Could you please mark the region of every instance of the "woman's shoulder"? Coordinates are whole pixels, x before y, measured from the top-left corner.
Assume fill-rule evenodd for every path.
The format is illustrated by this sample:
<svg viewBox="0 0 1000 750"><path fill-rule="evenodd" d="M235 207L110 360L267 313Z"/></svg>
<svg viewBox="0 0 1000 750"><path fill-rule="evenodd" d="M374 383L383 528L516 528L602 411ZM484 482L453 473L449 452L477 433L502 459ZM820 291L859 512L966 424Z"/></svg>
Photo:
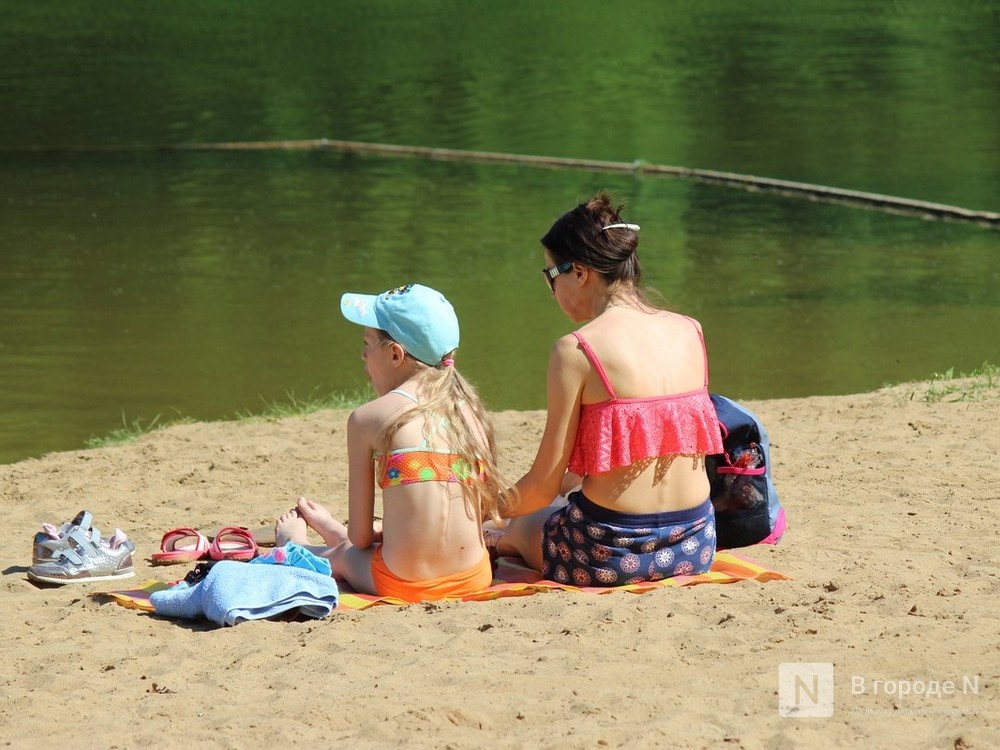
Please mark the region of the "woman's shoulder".
<svg viewBox="0 0 1000 750"><path fill-rule="evenodd" d="M700 323L689 316L666 310L657 310L653 312L633 309L615 311L615 315L603 320L595 319L579 329L579 333L597 358L606 366L632 362L644 362L654 367L659 358L664 366L681 351L700 352L703 338Z"/></svg>
<svg viewBox="0 0 1000 750"><path fill-rule="evenodd" d="M561 337L555 341L550 351L549 362L549 373L559 373L561 377L575 376L582 378L589 368L589 361L582 347L586 343L580 341L573 332Z"/></svg>
<svg viewBox="0 0 1000 750"><path fill-rule="evenodd" d="M582 346L586 344L586 339L583 331L585 327L579 330L562 336L555 341L551 350L551 358L562 361L571 361L583 357Z"/></svg>
<svg viewBox="0 0 1000 750"><path fill-rule="evenodd" d="M676 312L665 311L665 313L671 316L672 320L684 325L690 325L699 331L702 329L700 321L693 317L682 313Z"/></svg>
<svg viewBox="0 0 1000 750"><path fill-rule="evenodd" d="M690 316L675 312L664 311L663 324L666 329L681 338L688 338L692 340L696 337L700 337L702 333L702 326L698 320Z"/></svg>

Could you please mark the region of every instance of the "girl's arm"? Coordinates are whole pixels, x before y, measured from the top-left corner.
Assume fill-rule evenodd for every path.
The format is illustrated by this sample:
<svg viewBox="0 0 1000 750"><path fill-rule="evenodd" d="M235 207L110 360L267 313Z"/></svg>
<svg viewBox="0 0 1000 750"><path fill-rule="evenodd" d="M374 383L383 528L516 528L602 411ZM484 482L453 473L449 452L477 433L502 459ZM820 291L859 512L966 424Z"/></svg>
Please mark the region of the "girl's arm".
<svg viewBox="0 0 1000 750"><path fill-rule="evenodd" d="M550 355L547 379L547 419L542 439L531 468L516 484L510 494L511 503L502 513L506 516L525 515L548 505L561 493L563 480L576 436L583 385L590 366L575 337L567 335L556 342Z"/></svg>
<svg viewBox="0 0 1000 750"><path fill-rule="evenodd" d="M375 541L374 526L375 481L373 462L374 441L382 422L372 418L371 410L366 405L356 409L349 417L347 425L347 439L349 472L348 501L348 538L353 545L366 550Z"/></svg>

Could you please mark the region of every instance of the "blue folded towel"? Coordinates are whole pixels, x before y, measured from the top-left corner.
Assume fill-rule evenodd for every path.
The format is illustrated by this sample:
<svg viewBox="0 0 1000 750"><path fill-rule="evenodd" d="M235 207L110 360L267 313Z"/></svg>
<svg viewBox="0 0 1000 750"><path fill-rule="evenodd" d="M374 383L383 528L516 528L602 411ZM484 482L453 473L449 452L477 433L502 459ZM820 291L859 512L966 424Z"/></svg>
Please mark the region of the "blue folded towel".
<svg viewBox="0 0 1000 750"><path fill-rule="evenodd" d="M206 618L221 625L235 625L242 621L272 617L292 609L298 609L301 614L318 619L328 616L337 607L338 591L336 583L331 577L307 569L284 565L251 565L241 562L223 560L215 564L204 579L193 586L182 584L152 594L150 598L156 613L163 616L193 619Z"/></svg>
<svg viewBox="0 0 1000 750"><path fill-rule="evenodd" d="M288 541L284 546L276 548L270 552L259 556L250 561L251 564L266 564L287 565L312 570L327 576L331 576L331 566L328 559L318 556L305 547Z"/></svg>

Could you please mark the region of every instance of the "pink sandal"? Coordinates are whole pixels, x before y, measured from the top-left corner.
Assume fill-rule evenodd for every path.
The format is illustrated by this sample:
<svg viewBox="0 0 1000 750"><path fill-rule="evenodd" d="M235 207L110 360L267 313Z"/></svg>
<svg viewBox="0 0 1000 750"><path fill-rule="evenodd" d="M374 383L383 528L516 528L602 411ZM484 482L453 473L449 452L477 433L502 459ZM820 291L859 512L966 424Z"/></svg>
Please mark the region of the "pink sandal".
<svg viewBox="0 0 1000 750"><path fill-rule="evenodd" d="M153 564L182 564L196 561L204 558L209 551L209 543L207 538L195 529L189 528L179 528L167 532L162 538L159 552L152 553L151 558Z"/></svg>
<svg viewBox="0 0 1000 750"><path fill-rule="evenodd" d="M245 528L233 526L227 526L220 529L215 536L208 549L209 556L214 560L225 560L248 561L254 558L258 552L258 546L251 533Z"/></svg>

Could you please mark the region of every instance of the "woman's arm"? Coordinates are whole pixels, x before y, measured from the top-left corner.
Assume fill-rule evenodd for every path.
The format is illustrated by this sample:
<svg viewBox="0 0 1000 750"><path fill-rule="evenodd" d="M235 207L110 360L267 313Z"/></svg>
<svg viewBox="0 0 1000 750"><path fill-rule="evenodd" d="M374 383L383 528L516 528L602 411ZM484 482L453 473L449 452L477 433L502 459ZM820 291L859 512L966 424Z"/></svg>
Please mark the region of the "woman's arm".
<svg viewBox="0 0 1000 750"><path fill-rule="evenodd" d="M509 494L512 500L510 506L504 509L504 516L522 516L546 506L561 492L562 484L575 439L579 417L582 390L590 366L575 337L567 336L558 340L551 351L547 377L547 417L543 436L531 468L517 483Z"/></svg>
<svg viewBox="0 0 1000 750"><path fill-rule="evenodd" d="M349 470L348 503L348 538L354 546L365 549L370 547L375 540L374 527L374 505L375 483L373 463L373 454L376 432L381 422L372 418L371 410L365 405L357 409L349 416L347 427L348 466Z"/></svg>

